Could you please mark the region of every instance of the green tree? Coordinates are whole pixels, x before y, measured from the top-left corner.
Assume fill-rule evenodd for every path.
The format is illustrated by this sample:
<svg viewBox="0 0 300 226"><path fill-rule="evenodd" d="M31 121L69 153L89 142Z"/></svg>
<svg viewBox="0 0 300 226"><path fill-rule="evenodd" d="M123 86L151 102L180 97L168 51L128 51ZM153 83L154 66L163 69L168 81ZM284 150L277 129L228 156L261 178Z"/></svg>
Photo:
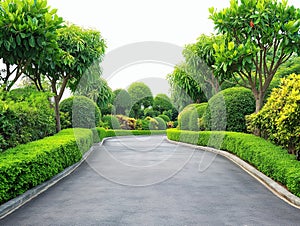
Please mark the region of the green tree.
<svg viewBox="0 0 300 226"><path fill-rule="evenodd" d="M95 102L101 110L105 107L110 103L111 103L113 97L113 93L111 89L108 85L106 80L102 78L101 79L102 71L100 65L101 60L98 59L85 71L74 93L76 95L80 95L85 96L89 98Z"/></svg>
<svg viewBox="0 0 300 226"><path fill-rule="evenodd" d="M153 108L154 110L159 112L161 114L165 111L167 111L173 108L173 106L171 102L171 99L165 94L157 94L154 99L153 104Z"/></svg>
<svg viewBox="0 0 300 226"><path fill-rule="evenodd" d="M57 131L61 131L59 109L59 103L62 97L66 87L67 87L73 92L75 92L81 79L85 74L86 71L92 66L94 62L98 62L104 54L106 45L105 42L101 36L100 32L94 30L86 29L74 25L70 25L58 30L58 38L59 48L50 55L50 61L45 60L43 63L38 65L40 72L48 78L51 84L51 89L54 94L56 119L56 127ZM34 76L41 76L41 74L37 74Z"/></svg>
<svg viewBox="0 0 300 226"><path fill-rule="evenodd" d="M119 114L126 115L126 111L130 109L131 103L131 98L128 92L124 89L118 89L113 92L114 93L114 97L113 104L115 106L116 110L116 114Z"/></svg>
<svg viewBox="0 0 300 226"><path fill-rule="evenodd" d="M132 114L136 119L142 116L143 115L143 111L142 110L149 107L150 106L152 106L153 100L153 96L150 88L145 84L141 82L135 82L131 84L128 89L128 92L131 98L131 110Z"/></svg>
<svg viewBox="0 0 300 226"><path fill-rule="evenodd" d="M172 73L167 75L167 79L171 87L171 99L177 109L181 110L187 105L194 102L195 103L199 103L208 101L203 91L201 83L200 84L197 80L196 81L192 75L193 74L188 73L188 66L185 64L181 64L183 65L179 65L175 66L174 70Z"/></svg>
<svg viewBox="0 0 300 226"><path fill-rule="evenodd" d="M215 63L215 51L212 44L219 43L223 40L223 35L219 35L215 36L216 35L208 36L203 34L198 38L196 43L187 45L183 51L183 54L185 58L186 65L187 65L186 69L189 75L193 77L193 78L201 87L203 91L208 99L220 91L220 87L226 78L222 77L216 77L213 72L213 66Z"/></svg>
<svg viewBox="0 0 300 226"><path fill-rule="evenodd" d="M55 9L51 10L46 0L4 0L0 2L0 56L6 68L0 75L0 84L4 85L5 88L8 92L28 67L31 67L32 62L42 59L50 52L57 47L57 29L62 28L63 19L56 14L57 10Z"/></svg>
<svg viewBox="0 0 300 226"><path fill-rule="evenodd" d="M299 46L300 38L299 34L300 22L300 10L288 5L287 1L278 2L277 0L244 0L240 2L237 0L230 0L230 8L226 8L218 12L213 8L210 9L210 17L213 21L217 32L224 35L222 43L213 45L216 53L215 71L215 75L219 77L234 77L239 84L251 90L255 97L256 101L256 113L262 108L265 94L279 66L285 62L295 53L299 53Z"/></svg>

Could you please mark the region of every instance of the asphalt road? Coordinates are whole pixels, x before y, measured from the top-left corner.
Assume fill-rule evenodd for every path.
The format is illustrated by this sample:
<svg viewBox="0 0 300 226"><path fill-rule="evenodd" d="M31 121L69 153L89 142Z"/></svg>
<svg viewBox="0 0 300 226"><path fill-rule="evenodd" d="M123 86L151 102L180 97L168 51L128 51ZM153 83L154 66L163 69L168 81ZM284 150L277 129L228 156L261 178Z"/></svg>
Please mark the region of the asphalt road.
<svg viewBox="0 0 300 226"><path fill-rule="evenodd" d="M107 140L103 146L96 146L94 151L87 160L77 170L48 190L16 211L0 221L0 225L249 225L300 225L300 210L290 206L274 195L261 184L233 163L224 157L183 146L168 143L162 136L153 136L151 137L126 137Z"/></svg>

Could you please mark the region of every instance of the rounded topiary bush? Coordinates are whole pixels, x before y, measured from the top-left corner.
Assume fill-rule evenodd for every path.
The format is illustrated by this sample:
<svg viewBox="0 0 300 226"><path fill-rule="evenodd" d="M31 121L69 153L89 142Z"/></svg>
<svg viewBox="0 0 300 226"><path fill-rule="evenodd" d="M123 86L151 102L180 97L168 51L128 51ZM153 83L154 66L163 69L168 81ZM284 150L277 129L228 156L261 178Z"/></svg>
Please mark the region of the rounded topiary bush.
<svg viewBox="0 0 300 226"><path fill-rule="evenodd" d="M158 115L159 118L163 119L166 123L171 121L169 117L166 115Z"/></svg>
<svg viewBox="0 0 300 226"><path fill-rule="evenodd" d="M255 111L255 100L251 90L245 88L239 87L234 87L222 91L218 93L209 100L207 108L203 117L203 122L206 130L222 130L240 132L246 132L246 125L245 116L251 114Z"/></svg>
<svg viewBox="0 0 300 226"><path fill-rule="evenodd" d="M155 117L154 119L158 122L158 130L165 130L166 128L166 123L163 119L159 117Z"/></svg>
<svg viewBox="0 0 300 226"><path fill-rule="evenodd" d="M185 107L183 111L179 114L178 119L179 129L184 130L188 130L197 131L199 130L199 126L198 122L200 117L201 119L203 115L206 110L208 104L206 103L202 103L200 104L191 104Z"/></svg>
<svg viewBox="0 0 300 226"><path fill-rule="evenodd" d="M70 127L77 128L93 128L99 125L100 120L101 118L101 114L100 110L96 104L90 99L86 97L82 96L74 96L63 100L60 104L60 111L68 114L70 118L69 119L72 124L72 126Z"/></svg>
<svg viewBox="0 0 300 226"><path fill-rule="evenodd" d="M104 125L104 127L108 128L109 129L119 129L121 128L120 125L118 118L112 115L106 115L102 117L102 121Z"/></svg>

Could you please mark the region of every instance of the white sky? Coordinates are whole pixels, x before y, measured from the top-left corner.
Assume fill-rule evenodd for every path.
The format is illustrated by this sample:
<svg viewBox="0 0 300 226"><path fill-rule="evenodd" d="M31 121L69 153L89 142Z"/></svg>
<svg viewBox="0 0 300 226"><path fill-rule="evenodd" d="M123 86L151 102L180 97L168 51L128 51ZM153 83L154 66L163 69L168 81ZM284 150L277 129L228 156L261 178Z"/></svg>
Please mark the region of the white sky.
<svg viewBox="0 0 300 226"><path fill-rule="evenodd" d="M141 0L83 0L48 0L48 4L53 8L58 8L58 14L66 20L81 26L95 29L100 31L107 43L107 53L132 43L148 41L158 41L173 44L182 47L186 44L195 42L197 37L204 33L209 34L213 32L213 24L208 18L209 14L207 9L213 6L219 10L229 5L230 0L153 0L149 1ZM173 67L164 64L147 62L146 64L131 65L119 71L114 76L107 79L109 84L113 89L120 88L125 88L134 81L146 79L148 81L153 77L161 79L161 83L154 79L156 84L163 85L165 77L168 73L172 72ZM294 6L300 8L300 0L290 0L288 3ZM155 85L152 84L151 90L156 94ZM169 90L166 85L165 90Z"/></svg>

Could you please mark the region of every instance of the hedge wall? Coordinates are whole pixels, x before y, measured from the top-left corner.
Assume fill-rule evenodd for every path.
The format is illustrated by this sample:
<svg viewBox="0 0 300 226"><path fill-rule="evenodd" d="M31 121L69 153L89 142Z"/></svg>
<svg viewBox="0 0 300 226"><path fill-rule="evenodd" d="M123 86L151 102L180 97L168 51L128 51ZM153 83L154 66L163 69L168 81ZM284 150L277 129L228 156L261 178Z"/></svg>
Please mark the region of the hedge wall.
<svg viewBox="0 0 300 226"><path fill-rule="evenodd" d="M0 155L0 204L1 204L13 198L42 183L56 175L63 170L77 162L82 158L82 154L88 150L93 145L93 134L91 130L87 129L68 129L62 131L56 135L9 149L7 151Z"/></svg>
<svg viewBox="0 0 300 226"><path fill-rule="evenodd" d="M171 129L167 131L167 135L170 140L178 141L203 146L207 146L211 136L218 138L223 139L220 149L228 151L234 154L255 167L261 172L284 185L294 194L300 198L300 162L295 159L295 156L289 154L281 148L259 137L249 134L230 132L206 131L202 132L182 131L174 129ZM218 146L218 143L210 143L209 146L214 147Z"/></svg>

